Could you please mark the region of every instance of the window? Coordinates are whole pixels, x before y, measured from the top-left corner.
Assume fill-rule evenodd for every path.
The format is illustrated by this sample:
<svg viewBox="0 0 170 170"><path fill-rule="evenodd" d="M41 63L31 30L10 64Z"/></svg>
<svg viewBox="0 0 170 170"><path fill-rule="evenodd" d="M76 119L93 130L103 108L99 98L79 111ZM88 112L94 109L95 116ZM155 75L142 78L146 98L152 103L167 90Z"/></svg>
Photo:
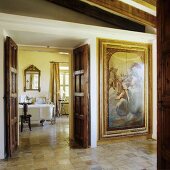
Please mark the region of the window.
<svg viewBox="0 0 170 170"><path fill-rule="evenodd" d="M61 98L65 98L69 97L69 73L65 71L60 71L60 92Z"/></svg>

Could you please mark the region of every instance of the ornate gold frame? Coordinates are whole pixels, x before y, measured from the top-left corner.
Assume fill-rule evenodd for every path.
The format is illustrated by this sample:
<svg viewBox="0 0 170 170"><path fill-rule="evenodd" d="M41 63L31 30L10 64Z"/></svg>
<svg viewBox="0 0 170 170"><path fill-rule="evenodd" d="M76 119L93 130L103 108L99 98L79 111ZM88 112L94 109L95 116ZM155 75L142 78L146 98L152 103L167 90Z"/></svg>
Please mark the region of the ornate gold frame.
<svg viewBox="0 0 170 170"><path fill-rule="evenodd" d="M38 68L33 65L31 65L25 69L24 72L24 91L28 91L26 90L33 91L39 91L39 93L41 89L40 86L40 78L41 72ZM34 73L38 74L38 88L36 89L31 88L27 89L26 86L26 76L27 72L32 72L33 75Z"/></svg>
<svg viewBox="0 0 170 170"><path fill-rule="evenodd" d="M99 101L99 140L105 139L113 137L117 137L143 135L147 135L149 138L152 132L152 51L151 44L145 43L140 43L124 41L111 40L107 39L98 39L98 43L99 61L98 65L99 71L99 81L98 79L99 87L99 97L98 95ZM112 56L113 52L121 51L125 51L123 50L137 51L141 51L145 54L144 58L145 78L144 76L145 81L144 90L144 97L145 123L145 127L139 128L129 129L119 130L109 131L107 130L107 126L108 120L107 122L108 108L108 92L107 88L108 86L107 82L108 66L107 64L108 60L108 56Z"/></svg>

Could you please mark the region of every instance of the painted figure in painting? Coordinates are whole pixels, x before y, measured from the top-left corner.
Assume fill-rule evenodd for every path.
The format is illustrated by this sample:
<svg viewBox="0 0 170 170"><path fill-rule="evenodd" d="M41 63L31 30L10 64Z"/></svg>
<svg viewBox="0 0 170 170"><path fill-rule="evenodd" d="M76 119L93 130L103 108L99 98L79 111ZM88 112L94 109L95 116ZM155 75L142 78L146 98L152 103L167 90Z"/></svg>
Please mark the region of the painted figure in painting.
<svg viewBox="0 0 170 170"><path fill-rule="evenodd" d="M108 115L109 123L109 129L123 129L140 127L144 126L144 71L144 64L142 60L142 56L138 54L132 53L118 52L114 54L113 55L109 62L109 117Z"/></svg>

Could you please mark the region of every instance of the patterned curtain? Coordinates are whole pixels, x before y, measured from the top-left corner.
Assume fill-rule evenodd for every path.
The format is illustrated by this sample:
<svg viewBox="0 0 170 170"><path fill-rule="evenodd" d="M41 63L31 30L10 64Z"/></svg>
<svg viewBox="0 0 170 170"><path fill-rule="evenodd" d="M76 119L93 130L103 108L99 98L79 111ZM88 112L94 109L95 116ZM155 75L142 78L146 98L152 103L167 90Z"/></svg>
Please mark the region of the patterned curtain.
<svg viewBox="0 0 170 170"><path fill-rule="evenodd" d="M60 78L59 67L59 63L50 63L50 98L51 102L52 102L55 104L56 112L57 117L59 114L59 107L60 91Z"/></svg>

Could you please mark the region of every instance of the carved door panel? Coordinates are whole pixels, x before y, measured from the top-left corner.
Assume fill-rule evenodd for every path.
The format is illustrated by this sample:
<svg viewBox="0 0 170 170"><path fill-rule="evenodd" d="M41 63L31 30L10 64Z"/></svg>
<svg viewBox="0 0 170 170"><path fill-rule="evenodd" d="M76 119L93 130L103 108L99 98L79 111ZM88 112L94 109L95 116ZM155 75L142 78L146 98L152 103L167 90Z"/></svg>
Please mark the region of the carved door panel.
<svg viewBox="0 0 170 170"><path fill-rule="evenodd" d="M17 149L18 143L18 93L17 74L18 76L17 67L17 46L13 40L9 37L6 38L5 47L5 100L5 112L6 116L5 116L7 121L6 122L7 145L7 154L10 158Z"/></svg>
<svg viewBox="0 0 170 170"><path fill-rule="evenodd" d="M74 87L73 85L74 90L73 95L74 93L74 110L73 108L74 116L74 134L75 142L79 144L81 146L85 148L87 148L89 144L89 50L88 45L84 45L80 47L75 49L74 49L73 53L74 57L73 66L74 68L73 81Z"/></svg>
<svg viewBox="0 0 170 170"><path fill-rule="evenodd" d="M158 160L157 158L158 164L158 169L170 169L170 19L169 15L170 7L170 1L168 0L158 0L157 5L158 15L158 19L157 23L158 27L158 76L158 154Z"/></svg>

